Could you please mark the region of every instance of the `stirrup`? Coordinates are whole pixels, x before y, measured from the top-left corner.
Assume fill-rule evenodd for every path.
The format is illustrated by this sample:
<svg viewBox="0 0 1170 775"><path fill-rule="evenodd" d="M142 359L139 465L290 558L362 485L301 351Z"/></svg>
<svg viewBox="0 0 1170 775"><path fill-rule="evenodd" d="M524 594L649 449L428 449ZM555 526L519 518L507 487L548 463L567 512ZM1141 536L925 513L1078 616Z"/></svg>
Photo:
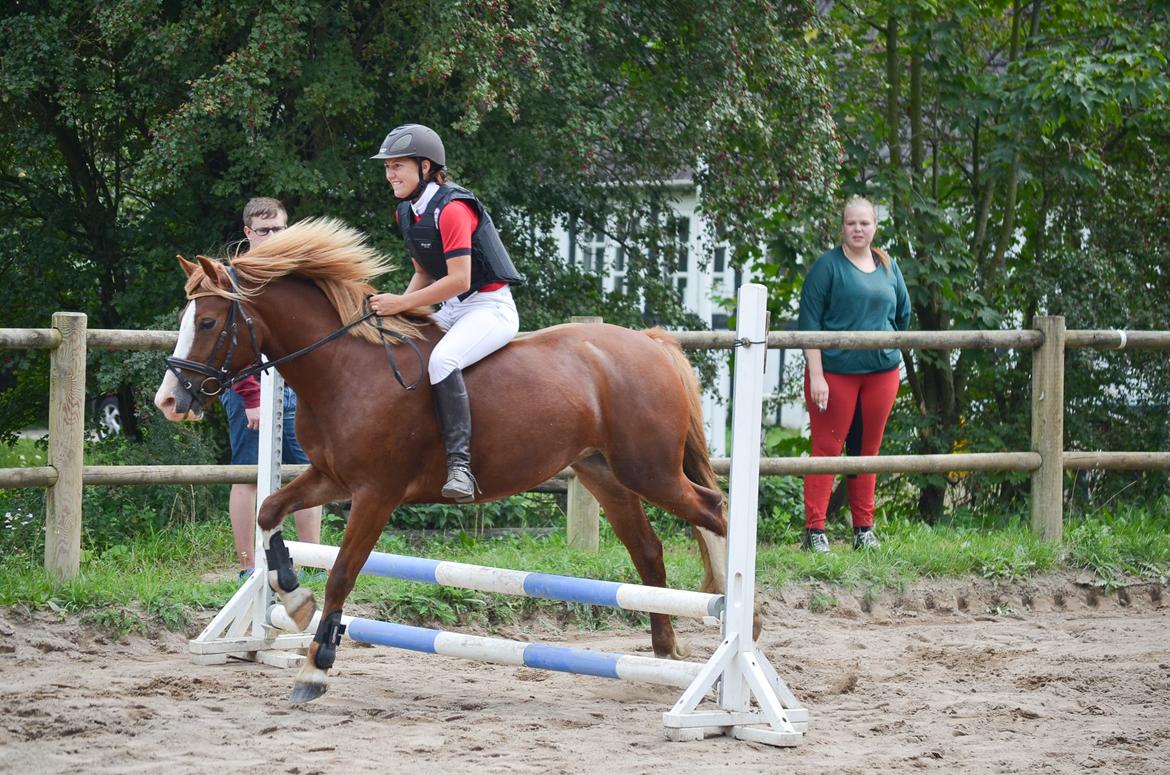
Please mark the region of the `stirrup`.
<svg viewBox="0 0 1170 775"><path fill-rule="evenodd" d="M442 490L442 495L461 503L466 503L474 500L479 489L478 484L468 465L463 463L456 463L448 466L448 479Z"/></svg>

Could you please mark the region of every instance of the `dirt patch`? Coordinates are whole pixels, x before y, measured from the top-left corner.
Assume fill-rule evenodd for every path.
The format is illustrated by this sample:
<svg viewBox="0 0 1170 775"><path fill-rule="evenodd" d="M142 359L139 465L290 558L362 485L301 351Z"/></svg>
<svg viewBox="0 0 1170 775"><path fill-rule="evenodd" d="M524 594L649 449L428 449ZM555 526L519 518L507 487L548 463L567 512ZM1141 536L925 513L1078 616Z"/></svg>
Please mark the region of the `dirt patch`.
<svg viewBox="0 0 1170 775"><path fill-rule="evenodd" d="M780 749L723 739L671 744L662 737L661 715L678 697L673 690L347 644L342 647L327 696L305 707L286 704L294 673L248 663L199 668L188 661L185 636L172 633L115 638L56 614L0 610L0 671L7 697L0 727L0 770L16 772L386 772L422 773L427 771L607 775L623 773L832 772L1170 772L1170 617L1161 586L1105 590L1068 575L1009 585L970 580L929 583L896 593L793 586L765 592L763 650L811 713L809 735L798 749ZM636 654L649 654L648 634L636 629L581 632L536 620L505 635ZM677 626L696 654L711 653L718 631L681 621Z"/></svg>

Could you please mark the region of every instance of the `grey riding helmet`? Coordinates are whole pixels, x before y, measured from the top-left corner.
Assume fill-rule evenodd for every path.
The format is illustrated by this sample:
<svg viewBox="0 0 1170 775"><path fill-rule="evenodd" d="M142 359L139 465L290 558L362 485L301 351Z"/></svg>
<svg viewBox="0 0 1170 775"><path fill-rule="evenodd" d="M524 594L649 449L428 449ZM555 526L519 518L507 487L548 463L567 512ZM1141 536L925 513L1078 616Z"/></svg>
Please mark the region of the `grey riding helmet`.
<svg viewBox="0 0 1170 775"><path fill-rule="evenodd" d="M369 158L378 160L394 158L414 157L428 159L440 167L445 167L445 152L443 144L438 134L428 127L418 124L405 124L392 129L383 142L377 154Z"/></svg>

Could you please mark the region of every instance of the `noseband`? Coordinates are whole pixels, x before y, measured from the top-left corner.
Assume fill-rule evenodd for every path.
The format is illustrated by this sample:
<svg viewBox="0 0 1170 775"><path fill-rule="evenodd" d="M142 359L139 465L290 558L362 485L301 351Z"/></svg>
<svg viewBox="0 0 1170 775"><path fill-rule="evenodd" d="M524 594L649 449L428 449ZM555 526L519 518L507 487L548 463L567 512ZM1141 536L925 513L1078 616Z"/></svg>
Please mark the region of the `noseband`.
<svg viewBox="0 0 1170 775"><path fill-rule="evenodd" d="M166 366L177 378L180 385L195 398L214 397L255 371L256 365L262 365L260 353L252 319L247 314L239 300L233 298L227 319L206 362L202 363L172 356L165 359ZM255 359L245 370L233 375L228 368L239 339L237 318L242 319L247 328ZM204 377L196 390L192 381L184 376L183 371L193 372ZM225 348L219 368L213 365L221 348ZM216 294L204 293L190 296L190 300ZM234 270L228 270L235 282Z"/></svg>
<svg viewBox="0 0 1170 775"><path fill-rule="evenodd" d="M368 296L363 305L366 309L363 315L302 349L272 361L263 361L254 330L253 319L247 314L238 298L231 298L231 307L226 321L206 362L202 363L172 356L164 359L168 370L175 375L181 387L188 391L197 404L205 397L215 397L238 382L300 357L340 337L356 326L372 319L372 323L379 332L383 347L397 381L405 390L414 390L421 380L423 368L423 356L413 341L402 335L383 327L376 313L368 309ZM419 360L420 374L413 382L406 385L389 345L384 339L388 334L411 347ZM239 338L237 318L246 325L254 356L253 360L246 368L234 373L228 370ZM192 381L184 376L184 370L204 376L197 389ZM227 271L235 287L240 286L234 269L229 266ZM225 348L223 358L218 367L213 364L221 348ZM202 293L189 296L189 300L217 294Z"/></svg>

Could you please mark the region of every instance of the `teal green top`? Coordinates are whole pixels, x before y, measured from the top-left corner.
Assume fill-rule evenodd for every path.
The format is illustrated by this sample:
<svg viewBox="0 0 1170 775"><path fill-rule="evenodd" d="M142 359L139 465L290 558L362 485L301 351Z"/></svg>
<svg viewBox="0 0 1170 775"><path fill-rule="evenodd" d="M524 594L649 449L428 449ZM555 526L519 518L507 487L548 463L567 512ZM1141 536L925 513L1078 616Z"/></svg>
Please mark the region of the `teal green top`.
<svg viewBox="0 0 1170 775"><path fill-rule="evenodd" d="M802 331L905 331L910 323L911 312L907 288L897 263L892 259L889 269L884 268L875 256L876 269L868 274L857 268L837 246L821 255L809 271L802 288L798 327ZM902 361L899 349L863 350L822 349L823 371L841 374L859 374L886 371L898 367Z"/></svg>

